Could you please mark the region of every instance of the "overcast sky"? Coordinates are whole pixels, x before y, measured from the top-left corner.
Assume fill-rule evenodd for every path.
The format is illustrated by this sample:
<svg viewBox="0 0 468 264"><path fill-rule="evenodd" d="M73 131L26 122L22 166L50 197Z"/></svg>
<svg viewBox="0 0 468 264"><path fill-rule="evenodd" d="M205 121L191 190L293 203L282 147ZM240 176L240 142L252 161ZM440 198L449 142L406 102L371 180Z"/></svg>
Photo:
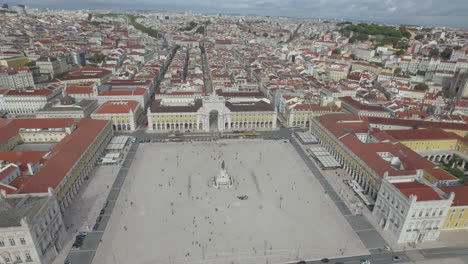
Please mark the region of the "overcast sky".
<svg viewBox="0 0 468 264"><path fill-rule="evenodd" d="M130 9L149 9L175 11L193 10L195 12L204 12L211 13L215 12L226 13L251 14L308 18L338 18L375 21L405 24L435 25L468 28L468 0L133 0L129 1L111 0L82 0L78 1L68 0L31 0L13 1L9 3L20 3L35 7L69 8Z"/></svg>

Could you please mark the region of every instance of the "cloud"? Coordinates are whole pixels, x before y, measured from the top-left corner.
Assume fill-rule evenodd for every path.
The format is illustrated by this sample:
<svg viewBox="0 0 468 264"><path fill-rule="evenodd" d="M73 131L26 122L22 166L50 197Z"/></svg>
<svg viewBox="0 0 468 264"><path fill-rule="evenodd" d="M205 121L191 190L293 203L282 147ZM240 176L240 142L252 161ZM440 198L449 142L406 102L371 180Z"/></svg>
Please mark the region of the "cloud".
<svg viewBox="0 0 468 264"><path fill-rule="evenodd" d="M130 1L110 0L84 0L78 1L56 0L22 0L22 3L32 6L41 7L72 8L103 8L126 9L150 9L174 11L194 10L196 12L212 12L269 15L280 15L294 17L321 17L338 18L383 21L393 23L422 23L427 24L468 27L468 0L355 0L196 0L134 0Z"/></svg>

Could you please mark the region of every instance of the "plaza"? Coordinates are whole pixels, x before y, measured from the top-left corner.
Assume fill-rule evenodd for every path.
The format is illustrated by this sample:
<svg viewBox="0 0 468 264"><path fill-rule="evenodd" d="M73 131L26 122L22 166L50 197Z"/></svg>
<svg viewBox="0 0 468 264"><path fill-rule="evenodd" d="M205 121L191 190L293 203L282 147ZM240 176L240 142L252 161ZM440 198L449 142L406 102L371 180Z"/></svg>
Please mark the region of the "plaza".
<svg viewBox="0 0 468 264"><path fill-rule="evenodd" d="M229 140L215 142L153 143L140 145L121 191L94 259L93 263L281 263L302 259L315 259L369 254L365 246L292 146L285 140ZM213 178L220 173L223 160L227 173L233 178L232 188L213 188Z"/></svg>

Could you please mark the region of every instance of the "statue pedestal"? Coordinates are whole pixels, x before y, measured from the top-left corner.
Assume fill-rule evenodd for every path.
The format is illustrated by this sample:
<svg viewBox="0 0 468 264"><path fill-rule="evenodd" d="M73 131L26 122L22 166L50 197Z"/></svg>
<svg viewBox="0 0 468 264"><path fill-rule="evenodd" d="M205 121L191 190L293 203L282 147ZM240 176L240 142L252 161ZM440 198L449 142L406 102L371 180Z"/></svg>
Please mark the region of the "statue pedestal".
<svg viewBox="0 0 468 264"><path fill-rule="evenodd" d="M226 187L231 188L233 184L233 182L232 178L223 167L220 172L216 177L215 175L213 182L213 186L216 188Z"/></svg>

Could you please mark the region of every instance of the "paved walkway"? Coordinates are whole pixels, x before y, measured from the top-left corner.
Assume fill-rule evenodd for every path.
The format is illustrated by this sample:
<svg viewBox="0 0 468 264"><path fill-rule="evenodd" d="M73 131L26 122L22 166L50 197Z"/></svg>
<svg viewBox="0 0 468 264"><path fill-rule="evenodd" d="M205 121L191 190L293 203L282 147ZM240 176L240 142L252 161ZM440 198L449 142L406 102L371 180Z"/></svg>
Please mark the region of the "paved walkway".
<svg viewBox="0 0 468 264"><path fill-rule="evenodd" d="M70 251L68 255L67 259L73 263L86 264L91 264L93 260L95 254L103 235L112 213L115 206L116 201L126 177L131 164L133 160L139 145L138 143L134 143L130 148L126 155L121 167L113 183L107 198L108 205L107 206L105 212L102 216L102 219L97 230L92 232L92 226L86 237L80 250L74 251Z"/></svg>

